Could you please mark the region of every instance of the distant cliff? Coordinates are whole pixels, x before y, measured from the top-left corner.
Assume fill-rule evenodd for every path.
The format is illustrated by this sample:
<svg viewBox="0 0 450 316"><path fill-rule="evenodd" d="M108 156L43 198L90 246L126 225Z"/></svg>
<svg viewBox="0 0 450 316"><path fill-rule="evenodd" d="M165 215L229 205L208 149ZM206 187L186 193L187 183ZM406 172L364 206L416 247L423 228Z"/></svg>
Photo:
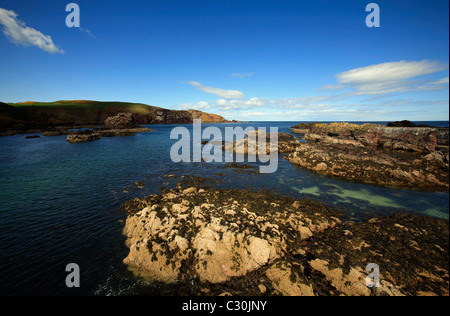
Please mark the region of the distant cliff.
<svg viewBox="0 0 450 316"><path fill-rule="evenodd" d="M151 106L145 104L121 102L103 102L83 100L73 100L73 101L39 102L9 103L0 103L0 129L15 129L22 130L36 128L50 128L54 126L75 126L103 124L106 118L122 113L132 113L134 119L137 124L177 124L190 123L195 119L200 118L204 122L214 123L227 122L224 118L218 115L205 113L197 110L182 111L172 110Z"/></svg>

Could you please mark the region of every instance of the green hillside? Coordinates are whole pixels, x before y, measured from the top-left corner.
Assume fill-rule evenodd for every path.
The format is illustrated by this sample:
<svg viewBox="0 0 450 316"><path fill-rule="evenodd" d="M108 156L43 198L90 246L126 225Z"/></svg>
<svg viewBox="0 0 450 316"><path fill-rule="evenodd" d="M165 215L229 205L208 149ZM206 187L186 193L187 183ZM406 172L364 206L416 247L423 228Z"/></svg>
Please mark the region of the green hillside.
<svg viewBox="0 0 450 316"><path fill-rule="evenodd" d="M54 126L69 126L92 125L103 124L106 118L125 112L133 113L133 117L138 124L157 124L180 123L191 123L194 118L201 118L205 122L225 122L224 118L217 115L204 113L199 111L184 111L170 110L140 103L118 102L105 102L85 100L63 100L65 101L45 102L31 102L33 101L18 103L0 103L0 129L14 129L23 130L35 128L50 128Z"/></svg>
<svg viewBox="0 0 450 316"><path fill-rule="evenodd" d="M50 110L61 109L95 109L105 111L116 109L120 108L129 112L144 114L150 113L160 108L140 103L118 102L115 101L107 102L84 100L61 100L63 101L47 102L33 102L33 101L18 103L9 103L7 104L18 108L27 109L31 109L35 110L38 109L45 110L52 109Z"/></svg>

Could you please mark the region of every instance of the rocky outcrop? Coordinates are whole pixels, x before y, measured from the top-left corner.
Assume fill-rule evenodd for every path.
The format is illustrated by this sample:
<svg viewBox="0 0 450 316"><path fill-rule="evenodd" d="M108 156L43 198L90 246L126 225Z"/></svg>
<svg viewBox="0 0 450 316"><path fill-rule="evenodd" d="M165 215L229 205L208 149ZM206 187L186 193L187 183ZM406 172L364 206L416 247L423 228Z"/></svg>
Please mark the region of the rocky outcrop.
<svg viewBox="0 0 450 316"><path fill-rule="evenodd" d="M357 296L380 295L402 296L407 295L448 295L449 248L448 221L404 214L375 218L360 223L341 223L342 212L312 200L300 200L272 195L267 192L256 192L244 190L220 190L203 187L179 187L144 199L136 199L126 203L123 208L129 212L124 229L130 254L123 261L135 274L155 281L176 285L178 295L284 295L291 296L340 295ZM377 264L380 269L380 287L368 288L365 279L371 271L365 271L369 263Z"/></svg>
<svg viewBox="0 0 450 316"><path fill-rule="evenodd" d="M134 136L138 133L153 131L154 130L143 127L134 127L136 128L116 129L96 128L92 130L91 129L76 131L70 131L67 137L67 141L71 143L85 142L99 139L102 137L130 136Z"/></svg>
<svg viewBox="0 0 450 316"><path fill-rule="evenodd" d="M311 124L307 123L300 123L290 128L290 132L297 134L306 134L308 133L311 126Z"/></svg>
<svg viewBox="0 0 450 316"><path fill-rule="evenodd" d="M435 151L438 144L448 144L448 129L443 129L424 127L388 127L372 124L365 124L361 125L346 123L332 123L328 124L322 123L313 123L304 138L310 141L331 144L348 144L361 147L370 146L415 152L431 152Z"/></svg>
<svg viewBox="0 0 450 316"><path fill-rule="evenodd" d="M67 141L70 143L75 143L86 142L100 139L100 136L96 134L71 134L67 136Z"/></svg>
<svg viewBox="0 0 450 316"><path fill-rule="evenodd" d="M434 127L429 125L423 124L416 124L410 121L406 120L403 120L401 121L390 122L386 125L389 127Z"/></svg>
<svg viewBox="0 0 450 316"><path fill-rule="evenodd" d="M405 187L417 189L449 190L449 155L448 146L442 145L448 142L448 130L432 128L426 128L388 127L371 124L360 125L345 123L333 123L329 124L313 123L305 137L310 143L298 143L295 149L285 158L295 164L318 173L328 176L333 176L359 182L374 184Z"/></svg>
<svg viewBox="0 0 450 316"><path fill-rule="evenodd" d="M329 283L338 290L349 295L365 295L376 294L380 295L441 296L449 296L449 236L448 221L439 220L428 217L404 214L398 214L385 217L373 218L363 223L349 223L324 232L320 237L313 240L305 247L305 256L309 256L308 264L311 268L321 272ZM365 278L369 272L365 271L368 263L373 263L379 266L381 283L380 287L371 289L365 286Z"/></svg>
<svg viewBox="0 0 450 316"><path fill-rule="evenodd" d="M248 133L245 138L236 140L232 143L227 144L223 147L224 151L238 153L249 154L249 153L258 155L261 151L266 154L273 152L286 153L294 151L296 147L300 144L299 140L294 137L293 135L285 133L278 133L277 138L277 143L271 141L271 134L266 132L262 130L257 130ZM259 144L260 138L263 145L265 141L265 148L260 148Z"/></svg>
<svg viewBox="0 0 450 316"><path fill-rule="evenodd" d="M106 129L113 129L111 130L120 129L130 129L136 127L136 124L134 120L133 115L132 113L120 113L115 116L109 117L105 120L104 125Z"/></svg>
<svg viewBox="0 0 450 316"><path fill-rule="evenodd" d="M278 198L263 193L233 190L208 190L192 187L187 189L169 190L163 194L152 196L144 201L135 200L127 206L131 213L126 222L124 232L130 252L124 262L134 270L155 280L170 283L191 278L198 278L201 282L220 283L228 281L234 277L242 277L251 272L271 264L288 253L296 252L303 241L318 233L339 223L338 215L339 211L330 209L317 202ZM136 203L144 208L135 207Z"/></svg>
<svg viewBox="0 0 450 316"><path fill-rule="evenodd" d="M358 147L346 144L317 144L301 143L296 150L284 158L291 162L307 169L323 175L336 177L364 183L391 186L443 191L448 191L449 187L448 175L449 169L449 160L448 153L434 152L426 155L391 153L372 148Z"/></svg>

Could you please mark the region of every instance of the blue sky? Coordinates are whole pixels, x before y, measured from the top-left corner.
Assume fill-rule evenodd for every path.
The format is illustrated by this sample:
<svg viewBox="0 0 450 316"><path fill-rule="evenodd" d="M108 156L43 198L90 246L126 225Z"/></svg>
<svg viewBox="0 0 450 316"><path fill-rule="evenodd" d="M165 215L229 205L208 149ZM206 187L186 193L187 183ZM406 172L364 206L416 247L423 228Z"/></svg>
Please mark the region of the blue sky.
<svg viewBox="0 0 450 316"><path fill-rule="evenodd" d="M257 0L165 0L151 1L79 0L81 28L68 28L65 23L67 1L54 0L48 1L0 0L0 101L11 102L79 99L138 102L173 109L198 109L223 115L228 119L263 121L268 120L301 121L317 120L334 121L449 120L449 78L449 1L373 1L380 6L380 28L368 28L365 23L368 13L364 10L371 1L353 0L338 1L320 0L271 1Z"/></svg>

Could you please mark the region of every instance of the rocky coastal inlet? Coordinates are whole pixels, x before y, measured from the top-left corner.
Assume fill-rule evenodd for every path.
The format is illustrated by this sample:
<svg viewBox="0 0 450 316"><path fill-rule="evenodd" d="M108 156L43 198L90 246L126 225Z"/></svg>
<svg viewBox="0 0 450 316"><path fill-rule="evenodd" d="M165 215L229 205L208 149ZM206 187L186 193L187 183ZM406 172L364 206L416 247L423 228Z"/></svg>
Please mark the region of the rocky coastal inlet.
<svg viewBox="0 0 450 316"><path fill-rule="evenodd" d="M124 229L130 251L124 262L136 274L154 281L173 285L181 295L417 295L448 295L449 278L448 273L448 221L412 215L395 215L384 218L374 218L362 223L342 223L343 211L309 199L296 199L274 195L265 191L212 189L206 186L184 186L180 185L175 189L164 189L161 194L155 194L143 199L136 199L128 202L122 207L129 213ZM381 286L372 290L366 286L365 279L368 273L364 271L368 263L379 264L381 272Z"/></svg>

